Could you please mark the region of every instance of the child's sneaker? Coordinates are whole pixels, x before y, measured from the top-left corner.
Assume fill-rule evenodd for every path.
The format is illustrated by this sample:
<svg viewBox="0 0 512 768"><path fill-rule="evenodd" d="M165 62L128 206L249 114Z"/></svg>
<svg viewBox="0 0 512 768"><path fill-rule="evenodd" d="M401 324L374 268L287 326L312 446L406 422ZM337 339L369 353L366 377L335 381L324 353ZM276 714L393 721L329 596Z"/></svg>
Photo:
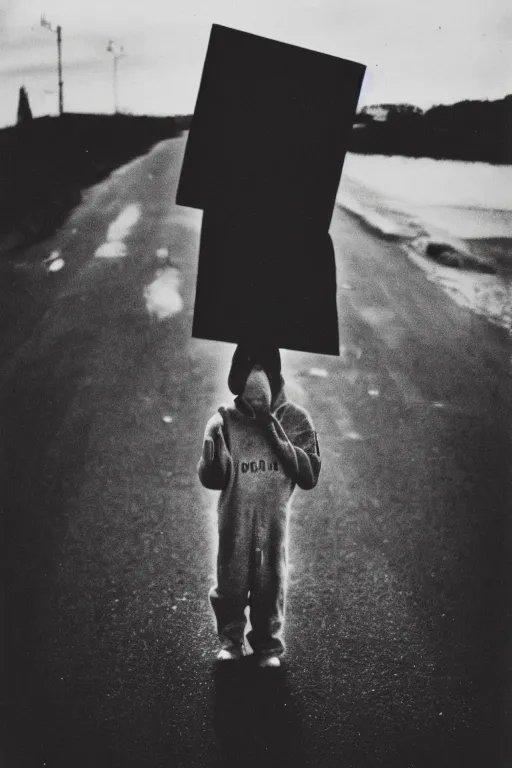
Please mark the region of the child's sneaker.
<svg viewBox="0 0 512 768"><path fill-rule="evenodd" d="M281 662L278 656L274 655L264 656L259 659L259 666L262 668L277 668L281 666Z"/></svg>
<svg viewBox="0 0 512 768"><path fill-rule="evenodd" d="M229 649L222 649L218 652L217 657L217 661L232 661L240 659L242 655L242 649L236 648Z"/></svg>

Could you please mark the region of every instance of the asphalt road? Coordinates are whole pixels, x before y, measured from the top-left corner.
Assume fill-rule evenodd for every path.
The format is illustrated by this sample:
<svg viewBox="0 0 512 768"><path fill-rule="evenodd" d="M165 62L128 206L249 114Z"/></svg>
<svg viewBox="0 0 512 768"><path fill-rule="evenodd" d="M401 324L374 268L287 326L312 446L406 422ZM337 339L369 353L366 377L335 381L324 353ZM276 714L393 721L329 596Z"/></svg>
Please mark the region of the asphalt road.
<svg viewBox="0 0 512 768"><path fill-rule="evenodd" d="M215 494L200 487L195 473L205 421L229 396L226 381L233 346L190 339L200 214L173 204L184 144L180 139L163 143L91 190L56 235L18 255L11 304L3 291L1 408L2 412L3 510L7 547L8 768L172 768L176 766L273 765L417 768L506 768L511 752L506 718L510 684L511 404L511 342L506 333L451 302L392 242L378 239L342 210L335 211L331 230L337 254L342 355L336 358L283 353L289 395L310 409L319 433L324 466L316 490L294 495L290 532L290 565L285 664L281 670L260 671L247 658L239 665L216 666L216 638L206 595L212 583L215 551Z"/></svg>

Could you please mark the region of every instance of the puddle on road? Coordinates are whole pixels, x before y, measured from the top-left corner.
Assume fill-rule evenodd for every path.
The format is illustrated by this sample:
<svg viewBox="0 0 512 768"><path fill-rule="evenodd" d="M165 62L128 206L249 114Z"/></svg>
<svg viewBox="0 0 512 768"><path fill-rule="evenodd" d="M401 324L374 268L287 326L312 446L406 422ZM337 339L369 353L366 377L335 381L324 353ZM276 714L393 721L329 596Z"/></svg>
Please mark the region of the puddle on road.
<svg viewBox="0 0 512 768"><path fill-rule="evenodd" d="M399 349L403 344L407 334L406 328L397 323L396 315L394 311L385 307L377 306L359 307L359 312L364 321L370 325L379 338L383 340L390 349Z"/></svg>
<svg viewBox="0 0 512 768"><path fill-rule="evenodd" d="M65 263L64 259L57 257L59 258L52 259L47 268L49 272L57 272L61 270L65 265Z"/></svg>
<svg viewBox="0 0 512 768"><path fill-rule="evenodd" d="M353 441L359 441L363 440L363 437L357 432L352 430L344 433L343 436L345 439Z"/></svg>
<svg viewBox="0 0 512 768"><path fill-rule="evenodd" d="M350 412L346 409L338 404L337 405L338 415L339 417L335 419L335 423L340 433L343 440L355 441L359 441L363 440L363 436L361 434L355 427Z"/></svg>
<svg viewBox="0 0 512 768"><path fill-rule="evenodd" d="M315 367L313 367L309 369L308 374L313 377L323 378L327 378L328 377L328 373L326 369Z"/></svg>
<svg viewBox="0 0 512 768"><path fill-rule="evenodd" d="M183 306L183 301L179 293L180 277L178 270L171 268L164 268L157 271L155 280L148 286L144 289L144 298L146 302L146 307L151 316L155 316L157 319L162 320L168 318L182 310Z"/></svg>
<svg viewBox="0 0 512 768"><path fill-rule="evenodd" d="M123 242L117 241L112 242L107 242L101 245L96 251L95 255L99 258L120 258L125 257L127 253L127 247Z"/></svg>
<svg viewBox="0 0 512 768"><path fill-rule="evenodd" d="M363 350L362 348L354 344L340 344L340 361L345 365L354 365L361 359Z"/></svg>
<svg viewBox="0 0 512 768"><path fill-rule="evenodd" d="M139 219L141 214L141 210L139 204L129 204L109 226L107 233L106 242L101 245L95 252L95 256L101 258L121 258L126 256L127 252L127 248L123 241L129 234Z"/></svg>

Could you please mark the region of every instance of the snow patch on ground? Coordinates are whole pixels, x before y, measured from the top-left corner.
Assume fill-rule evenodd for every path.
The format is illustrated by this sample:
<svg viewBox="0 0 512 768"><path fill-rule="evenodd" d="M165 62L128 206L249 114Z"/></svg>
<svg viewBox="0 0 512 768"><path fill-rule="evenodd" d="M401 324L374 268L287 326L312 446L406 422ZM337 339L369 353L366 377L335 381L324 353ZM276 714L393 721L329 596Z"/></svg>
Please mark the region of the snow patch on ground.
<svg viewBox="0 0 512 768"><path fill-rule="evenodd" d="M141 214L141 210L139 204L130 204L122 211L116 219L109 227L107 234L107 241L119 241L125 239L130 233L132 229L139 219Z"/></svg>
<svg viewBox="0 0 512 768"><path fill-rule="evenodd" d="M95 255L99 258L121 258L127 256L127 247L123 242L117 241L107 242L101 245L96 251Z"/></svg>
<svg viewBox="0 0 512 768"><path fill-rule="evenodd" d="M110 225L107 232L106 242L101 245L96 251L95 255L99 258L121 258L126 256L127 252L127 248L123 241L128 236L139 219L141 214L141 210L139 204L131 204L126 207Z"/></svg>
<svg viewBox="0 0 512 768"><path fill-rule="evenodd" d="M60 250L53 250L49 256L43 262L46 266L47 272L57 272L61 270L65 265L65 261L61 256Z"/></svg>
<svg viewBox="0 0 512 768"><path fill-rule="evenodd" d="M166 319L181 311L183 307L183 301L179 293L180 277L178 270L170 268L159 269L156 274L155 280L144 289L144 297L148 312L159 320Z"/></svg>

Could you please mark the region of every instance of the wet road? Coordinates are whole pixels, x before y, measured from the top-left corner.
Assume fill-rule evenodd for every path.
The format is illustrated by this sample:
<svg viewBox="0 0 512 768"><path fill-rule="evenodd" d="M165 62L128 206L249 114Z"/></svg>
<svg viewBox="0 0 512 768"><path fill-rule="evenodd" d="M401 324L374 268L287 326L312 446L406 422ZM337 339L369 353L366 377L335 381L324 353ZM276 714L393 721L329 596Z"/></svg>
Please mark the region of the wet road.
<svg viewBox="0 0 512 768"><path fill-rule="evenodd" d="M247 659L239 666L215 667L216 640L207 600L215 554L215 494L200 487L195 472L205 421L229 395L226 382L233 346L190 339L201 214L172 205L185 141L167 141L86 193L84 201L54 237L28 249L17 264L17 322L2 322L2 451L5 532L8 546L7 635L9 766L61 768L274 765L421 768L433 766L506 767L509 753L505 715L510 680L510 650L511 344L507 334L451 302L392 242L378 239L342 210L335 211L331 230L337 254L342 353L339 359L284 352L284 373L290 396L310 409L319 433L323 462L320 484L313 492L295 492L291 522L286 662L281 670L261 673Z"/></svg>

